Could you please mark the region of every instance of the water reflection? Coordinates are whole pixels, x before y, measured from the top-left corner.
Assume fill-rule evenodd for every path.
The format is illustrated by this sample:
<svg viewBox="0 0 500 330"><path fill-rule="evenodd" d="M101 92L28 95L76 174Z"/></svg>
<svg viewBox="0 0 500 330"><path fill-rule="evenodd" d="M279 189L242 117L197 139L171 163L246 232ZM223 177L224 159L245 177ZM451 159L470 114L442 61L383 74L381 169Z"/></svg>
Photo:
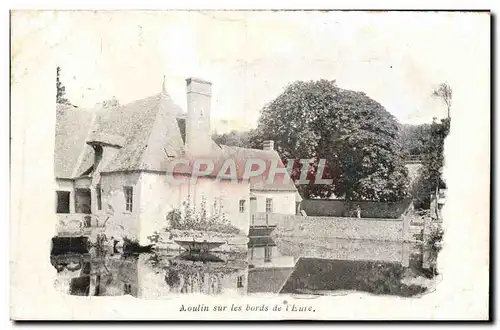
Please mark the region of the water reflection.
<svg viewBox="0 0 500 330"><path fill-rule="evenodd" d="M389 242L359 241L333 239L317 240L312 241L264 237L250 237L246 253L167 251L129 256L93 251L86 253L61 253L52 255L51 261L57 272L56 286L63 292L74 295L89 296L107 296L130 295L141 298L160 299L173 294L207 294L211 295L228 294L244 295L262 293L329 294L353 290L382 294L409 296L423 292L426 288L408 280L419 276L418 269L421 264L419 250L407 244Z"/></svg>

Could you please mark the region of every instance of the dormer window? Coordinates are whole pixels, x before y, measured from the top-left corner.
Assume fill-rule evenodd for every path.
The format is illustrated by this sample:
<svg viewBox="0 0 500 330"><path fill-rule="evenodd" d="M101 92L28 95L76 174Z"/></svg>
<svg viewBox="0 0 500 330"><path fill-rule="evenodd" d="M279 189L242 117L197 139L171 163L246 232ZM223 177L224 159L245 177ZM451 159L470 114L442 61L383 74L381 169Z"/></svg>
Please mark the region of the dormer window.
<svg viewBox="0 0 500 330"><path fill-rule="evenodd" d="M96 144L96 145L93 146L94 150L94 169L98 169L97 168L99 164L102 159L103 151L103 149L101 145Z"/></svg>
<svg viewBox="0 0 500 330"><path fill-rule="evenodd" d="M93 171L98 171L98 166L101 161L103 157L103 149L107 148L108 149L120 149L125 143L125 138L117 135L106 134L106 133L93 132L86 142L89 145L93 148L94 152L94 162Z"/></svg>

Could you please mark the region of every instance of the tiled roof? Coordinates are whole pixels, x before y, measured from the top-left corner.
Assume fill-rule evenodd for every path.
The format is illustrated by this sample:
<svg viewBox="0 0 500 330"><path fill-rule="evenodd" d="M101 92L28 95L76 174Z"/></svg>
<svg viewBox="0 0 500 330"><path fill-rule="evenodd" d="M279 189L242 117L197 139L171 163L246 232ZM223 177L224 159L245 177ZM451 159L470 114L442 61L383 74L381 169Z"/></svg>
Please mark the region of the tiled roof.
<svg viewBox="0 0 500 330"><path fill-rule="evenodd" d="M91 130L94 114L92 110L77 108L58 104L56 108L55 149L54 157L55 175L59 178L71 178L77 176L74 172L78 169L92 166L89 155L93 153L92 148L86 144L86 140Z"/></svg>
<svg viewBox="0 0 500 330"><path fill-rule="evenodd" d="M219 146L213 143L211 152L204 157L200 157L199 162L204 163L210 161L214 163L214 167L210 173L204 175L213 177L226 174L239 180L245 179L244 173L246 164L250 162L255 163L262 160L265 164L265 169L263 173L249 178L251 190L274 191L292 191L297 192L296 186L291 179L288 172L275 174L274 179L271 183L268 182L271 166L277 166L278 168L285 169L284 165L276 151L272 151L237 147L222 145ZM163 169L176 175L191 175L193 172L193 165L196 157L192 157L186 156L186 160L190 163L176 163L172 170L168 163L173 164L174 158L165 161ZM236 173L231 172L232 169L227 169L225 165L228 160L233 161L235 166ZM251 170L257 170L257 165L254 165ZM201 168L202 172L205 169ZM226 168L225 172L222 170Z"/></svg>
<svg viewBox="0 0 500 330"><path fill-rule="evenodd" d="M230 157L234 159L237 167L238 173L243 173L247 162L251 160L263 160L266 166L264 171L261 175L252 177L250 178L251 188L252 190L281 191L297 191L295 184L292 181L288 172L275 174L274 179L270 184L268 180L270 173L271 166L275 165L279 168L284 169L286 168L277 152L274 150L265 150L245 148L221 145L222 151L225 157Z"/></svg>
<svg viewBox="0 0 500 330"><path fill-rule="evenodd" d="M106 140L107 144L119 146L119 151L114 159L104 168L102 172L110 172L132 170L161 170L161 164L167 154L177 156L183 145L176 119L180 109L168 96L160 93L154 96L139 100L123 106L103 109L89 109L75 108L57 105L57 114L55 154L55 174L57 178L73 178L78 177L93 165L93 151L87 142Z"/></svg>
<svg viewBox="0 0 500 330"><path fill-rule="evenodd" d="M161 163L169 153L177 155L182 147L182 140L176 118L176 113L179 109L166 94L157 94L157 95L133 102L127 105L111 109L100 110L94 132L120 136L124 138L124 144L115 157L102 171L109 172L133 170L161 170Z"/></svg>
<svg viewBox="0 0 500 330"><path fill-rule="evenodd" d="M122 106L103 109L83 109L58 106L57 111L56 140L56 178L72 178L79 177L93 165L93 151L88 143L99 142L119 148L114 158L101 171L108 172L142 170L167 171L169 161L184 156L184 144L177 119L182 111L165 92ZM227 159L233 159L236 165L237 177L242 179L246 163L250 160L262 160L266 165L264 173L250 178L251 190L298 191L287 173L276 174L275 179L271 184L267 180L271 164L275 163L280 169L285 167L276 151L252 149L219 145L212 141L210 157L215 162L214 175L218 173ZM193 169L177 165L174 173L189 175Z"/></svg>

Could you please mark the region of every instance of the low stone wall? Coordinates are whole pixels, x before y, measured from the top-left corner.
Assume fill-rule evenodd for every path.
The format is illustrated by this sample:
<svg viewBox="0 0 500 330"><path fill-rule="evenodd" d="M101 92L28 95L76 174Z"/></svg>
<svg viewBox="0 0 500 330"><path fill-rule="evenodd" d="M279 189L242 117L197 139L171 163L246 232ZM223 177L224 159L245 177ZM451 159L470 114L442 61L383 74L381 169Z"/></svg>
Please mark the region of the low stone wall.
<svg viewBox="0 0 500 330"><path fill-rule="evenodd" d="M360 216L363 218L389 218L396 219L401 217L411 206L411 200L409 199L397 202L384 202L362 201L353 201L347 202L343 200L331 200L310 199L301 201L301 209L305 211L308 216L350 217L356 217L358 206L360 210Z"/></svg>
<svg viewBox="0 0 500 330"><path fill-rule="evenodd" d="M273 235L281 237L305 237L312 238L316 237L321 238L327 237L330 238L353 239L388 241L395 241L399 242L404 240L404 233L405 221L402 219L380 219L358 218L322 217L287 216L277 219L277 227Z"/></svg>

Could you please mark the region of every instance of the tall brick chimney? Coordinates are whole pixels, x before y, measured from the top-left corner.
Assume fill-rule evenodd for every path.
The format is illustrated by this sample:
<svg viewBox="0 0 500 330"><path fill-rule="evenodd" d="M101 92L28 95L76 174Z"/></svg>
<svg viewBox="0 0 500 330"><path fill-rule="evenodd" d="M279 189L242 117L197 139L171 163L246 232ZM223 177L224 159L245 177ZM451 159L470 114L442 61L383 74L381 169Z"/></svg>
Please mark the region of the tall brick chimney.
<svg viewBox="0 0 500 330"><path fill-rule="evenodd" d="M263 141L263 150L270 150L270 151L274 150L274 141L272 140L267 140Z"/></svg>
<svg viewBox="0 0 500 330"><path fill-rule="evenodd" d="M186 136L185 145L187 153L193 155L203 155L209 153L211 148L210 124L211 104L211 82L206 81L196 78L186 78L187 90L187 107L186 130Z"/></svg>

